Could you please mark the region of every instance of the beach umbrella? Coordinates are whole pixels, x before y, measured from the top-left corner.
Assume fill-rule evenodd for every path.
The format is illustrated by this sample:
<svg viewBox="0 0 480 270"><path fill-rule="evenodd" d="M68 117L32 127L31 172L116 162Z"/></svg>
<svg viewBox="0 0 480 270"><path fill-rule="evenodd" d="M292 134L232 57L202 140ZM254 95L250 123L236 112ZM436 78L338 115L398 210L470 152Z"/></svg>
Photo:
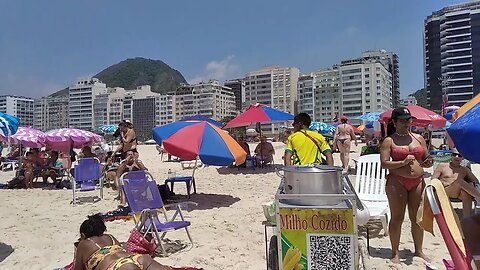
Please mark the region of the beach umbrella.
<svg viewBox="0 0 480 270"><path fill-rule="evenodd" d="M156 142L164 148L167 152L184 160L194 160L198 157L203 164L223 166L230 165L234 162L237 164L244 164L246 157L246 153L243 149L230 135L211 123L204 121L178 121L158 127L153 129L153 137Z"/></svg>
<svg viewBox="0 0 480 270"><path fill-rule="evenodd" d="M480 148L480 104L478 103L467 111L452 124L447 130L450 137L454 142L455 146L462 156L471 161L475 162L480 163L480 151L478 151Z"/></svg>
<svg viewBox="0 0 480 270"><path fill-rule="evenodd" d="M336 127L332 125L321 122L312 122L310 125L309 129L316 131L322 134L328 134L332 135L335 133Z"/></svg>
<svg viewBox="0 0 480 270"><path fill-rule="evenodd" d="M20 122L18 118L5 113L0 113L0 135L5 136L9 136L13 135L17 132Z"/></svg>
<svg viewBox="0 0 480 270"><path fill-rule="evenodd" d="M294 119L294 115L281 111L277 110L268 106L261 104L257 104L253 105L250 105L248 109L244 112L233 119L226 124L223 128L232 128L252 125L254 123L266 123L281 122Z"/></svg>
<svg viewBox="0 0 480 270"><path fill-rule="evenodd" d="M453 119L453 115L455 112L455 110L451 110L453 111L450 111L444 114L444 118L448 120L452 120Z"/></svg>
<svg viewBox="0 0 480 270"><path fill-rule="evenodd" d="M0 140L8 142L11 144L17 144L22 145L25 147L36 148L40 148L45 146L45 134L38 130L32 128L24 127L18 127L17 132L13 135L7 137L7 136L0 135Z"/></svg>
<svg viewBox="0 0 480 270"><path fill-rule="evenodd" d="M51 149L64 152L68 152L73 144L73 148L79 149L85 146L89 146L95 143L98 143L102 141L102 136L96 134L88 131L72 128L62 128L49 131L45 133L46 145Z"/></svg>
<svg viewBox="0 0 480 270"><path fill-rule="evenodd" d="M454 114L453 113L453 118L454 120L458 118L462 115L467 111L476 105L480 102L480 94L477 94L477 95L462 106L456 110Z"/></svg>
<svg viewBox="0 0 480 270"><path fill-rule="evenodd" d="M360 120L370 122L373 121L378 121L380 117L381 113L382 112L369 112L355 118Z"/></svg>
<svg viewBox="0 0 480 270"><path fill-rule="evenodd" d="M118 125L112 124L108 124L110 125L101 125L97 127L97 131L98 130L106 134L111 134L115 133L115 131L119 128Z"/></svg>
<svg viewBox="0 0 480 270"><path fill-rule="evenodd" d="M357 129L361 132L363 132L364 128L365 130L365 125L361 124L363 125L358 126Z"/></svg>
<svg viewBox="0 0 480 270"><path fill-rule="evenodd" d="M440 115L434 112L419 106L415 105L409 105L405 107L410 111L412 116L416 117L416 119L413 119L413 126L422 127L426 127L430 124L432 124L432 127L436 129L445 127L446 119ZM383 112L380 116L380 120L386 124L391 117L393 109Z"/></svg>
<svg viewBox="0 0 480 270"><path fill-rule="evenodd" d="M204 115L198 114L199 115L189 116L185 117L180 120L181 121L204 121L209 122L209 123L221 128L224 124L215 120L212 119Z"/></svg>

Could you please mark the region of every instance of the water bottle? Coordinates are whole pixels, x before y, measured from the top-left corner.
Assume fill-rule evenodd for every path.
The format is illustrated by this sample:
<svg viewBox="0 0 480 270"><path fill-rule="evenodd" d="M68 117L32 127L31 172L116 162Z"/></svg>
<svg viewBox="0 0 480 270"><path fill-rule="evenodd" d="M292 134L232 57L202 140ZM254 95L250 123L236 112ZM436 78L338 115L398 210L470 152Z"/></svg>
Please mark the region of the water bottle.
<svg viewBox="0 0 480 270"><path fill-rule="evenodd" d="M171 171L173 170L169 169L168 172L167 177L169 178L167 179L171 179L175 178L175 173Z"/></svg>

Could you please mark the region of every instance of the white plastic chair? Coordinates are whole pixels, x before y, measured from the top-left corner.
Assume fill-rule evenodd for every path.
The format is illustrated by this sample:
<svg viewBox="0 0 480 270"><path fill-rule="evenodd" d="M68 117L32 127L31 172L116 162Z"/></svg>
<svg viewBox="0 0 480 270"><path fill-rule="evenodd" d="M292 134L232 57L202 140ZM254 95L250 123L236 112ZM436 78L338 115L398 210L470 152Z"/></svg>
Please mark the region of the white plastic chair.
<svg viewBox="0 0 480 270"><path fill-rule="evenodd" d="M368 209L370 214L370 220L380 220L384 231L384 235L388 236L388 224L390 217L390 213L388 201L385 190L385 180L388 170L382 168L381 166L379 154L371 154L358 157L357 170L355 185L355 190L358 196ZM369 244L369 229L367 223L366 227L367 229L367 247Z"/></svg>

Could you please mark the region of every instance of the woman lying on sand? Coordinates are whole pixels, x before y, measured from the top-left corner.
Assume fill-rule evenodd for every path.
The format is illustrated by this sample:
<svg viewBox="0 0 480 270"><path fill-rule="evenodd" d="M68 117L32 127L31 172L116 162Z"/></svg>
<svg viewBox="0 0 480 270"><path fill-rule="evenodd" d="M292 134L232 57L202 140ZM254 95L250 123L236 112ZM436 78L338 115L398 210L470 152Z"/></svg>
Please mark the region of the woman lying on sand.
<svg viewBox="0 0 480 270"><path fill-rule="evenodd" d="M81 238L76 251L74 262L74 269L77 270L117 270L115 269L124 270L167 270L172 268L162 265L154 260L148 255L130 253L123 249L117 239L111 235L105 233L106 227L101 215L97 214L90 217L81 224L80 229Z"/></svg>

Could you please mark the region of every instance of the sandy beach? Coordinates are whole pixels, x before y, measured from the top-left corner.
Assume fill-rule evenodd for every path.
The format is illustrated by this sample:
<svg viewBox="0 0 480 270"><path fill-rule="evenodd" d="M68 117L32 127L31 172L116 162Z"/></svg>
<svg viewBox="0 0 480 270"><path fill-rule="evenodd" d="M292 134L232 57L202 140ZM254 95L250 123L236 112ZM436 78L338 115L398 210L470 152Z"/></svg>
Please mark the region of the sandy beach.
<svg viewBox="0 0 480 270"><path fill-rule="evenodd" d="M176 266L192 266L207 269L266 269L264 235L262 204L273 200L280 180L272 168L252 170L210 166L196 170L197 194L192 195L190 201L197 202L198 206L185 213L185 218L191 221L190 231L194 241L194 247L173 254L165 258L155 258L161 263ZM34 190L0 190L0 201L2 202L0 226L0 269L52 269L66 265L72 261L74 250L73 244L79 236L79 226L87 215L116 209L118 201L113 200L115 195L110 189L106 189L104 199L98 202L74 206L70 204L72 194L71 190L57 190L50 188L42 188L41 179ZM401 248L402 264L394 265L389 262L390 250L389 238L378 234L380 224L371 224L370 255L365 262L366 269L425 269L423 261L418 258L412 258L413 250L413 243L410 231L410 223L407 215L402 228ZM150 145L139 145L140 157L158 183L163 183L169 169L175 171L177 175L191 175L191 169L182 170L180 163L161 161L155 147ZM446 247L435 223L436 236L425 234L424 251L436 267L443 268L441 260L449 257ZM108 231L121 241L126 241L133 226L133 221L117 221L106 223ZM184 231L167 233L167 238L173 241L179 240L184 244L188 243ZM187 201L185 185L175 185L176 201ZM273 143L276 151L275 160L276 165L281 165L284 147L283 143ZM13 177L13 172L0 172L0 183L4 183ZM352 147L352 159L359 156L359 148ZM99 195L98 191L84 193L79 196L88 196ZM335 164L340 164L339 155L334 153ZM252 151L255 145L249 145Z"/></svg>

